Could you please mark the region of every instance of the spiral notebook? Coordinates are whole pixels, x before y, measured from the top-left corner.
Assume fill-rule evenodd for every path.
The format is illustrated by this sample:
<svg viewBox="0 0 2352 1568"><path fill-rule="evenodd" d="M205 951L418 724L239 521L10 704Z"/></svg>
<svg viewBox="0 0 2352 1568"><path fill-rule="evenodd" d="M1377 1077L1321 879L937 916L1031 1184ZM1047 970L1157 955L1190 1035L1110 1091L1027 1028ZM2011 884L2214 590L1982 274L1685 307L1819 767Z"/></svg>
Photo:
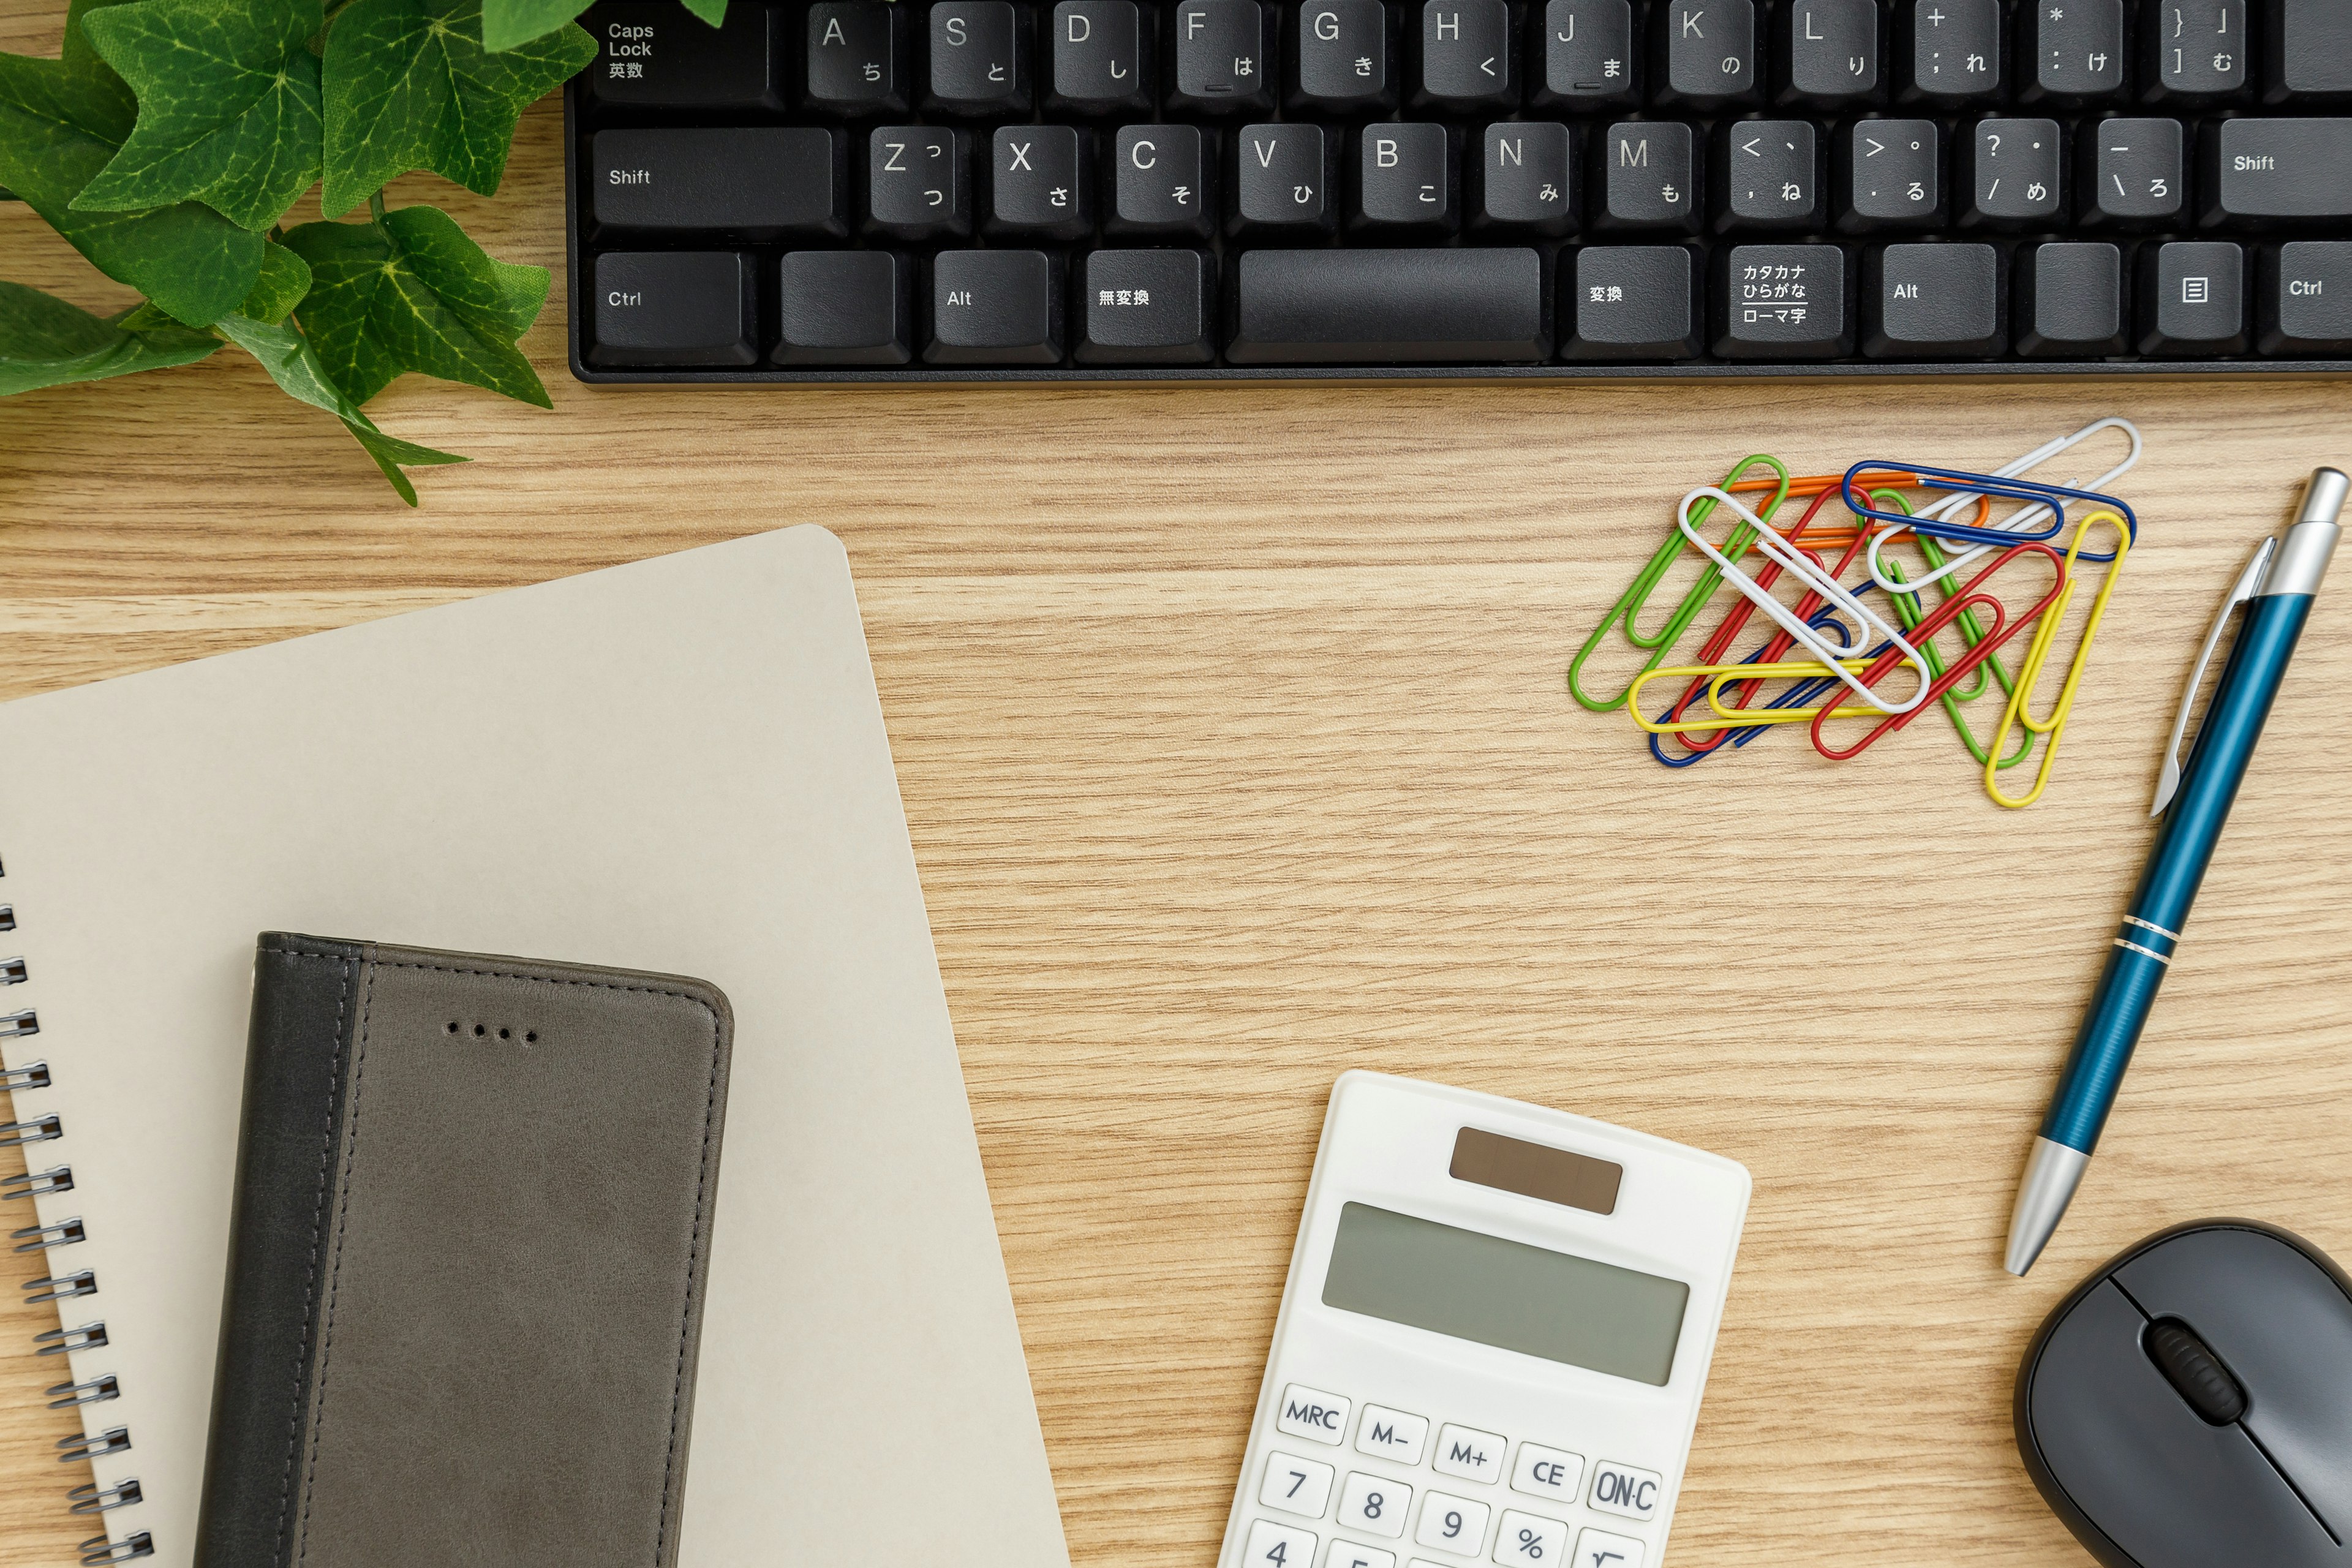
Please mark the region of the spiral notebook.
<svg viewBox="0 0 2352 1568"><path fill-rule="evenodd" d="M30 1170L0 1201L0 1223L38 1243L64 1326L44 1341L79 1390L96 1487L68 1500L93 1521L84 1561L191 1563L221 1311L255 937L268 929L360 932L389 942L701 975L732 998L737 1024L684 1502L680 1564L952 1562L973 1568L1055 1568L1068 1562L845 552L829 532L805 526L0 706L0 899L15 929L0 939L0 1048Z"/></svg>

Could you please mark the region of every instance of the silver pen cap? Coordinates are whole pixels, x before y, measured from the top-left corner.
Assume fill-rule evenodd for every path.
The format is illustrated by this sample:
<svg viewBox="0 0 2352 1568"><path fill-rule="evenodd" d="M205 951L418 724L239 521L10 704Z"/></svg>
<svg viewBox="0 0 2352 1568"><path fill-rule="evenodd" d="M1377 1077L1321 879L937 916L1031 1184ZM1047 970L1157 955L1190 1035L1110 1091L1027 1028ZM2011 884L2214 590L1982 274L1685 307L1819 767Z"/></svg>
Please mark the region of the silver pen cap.
<svg viewBox="0 0 2352 1568"><path fill-rule="evenodd" d="M2340 469L2326 467L2315 469L2308 482L2294 524L2285 532L2257 596L2315 594L2321 584L2340 534L2339 521L2352 482Z"/></svg>

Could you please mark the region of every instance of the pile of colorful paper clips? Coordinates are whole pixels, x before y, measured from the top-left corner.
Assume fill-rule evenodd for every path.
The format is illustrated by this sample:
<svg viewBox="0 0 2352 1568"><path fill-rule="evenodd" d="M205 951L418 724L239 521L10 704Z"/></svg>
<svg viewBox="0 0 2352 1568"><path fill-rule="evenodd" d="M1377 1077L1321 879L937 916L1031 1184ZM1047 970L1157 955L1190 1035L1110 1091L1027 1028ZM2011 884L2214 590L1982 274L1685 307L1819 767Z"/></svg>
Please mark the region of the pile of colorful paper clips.
<svg viewBox="0 0 2352 1568"><path fill-rule="evenodd" d="M1737 462L1719 485L1699 487L1682 498L1675 527L1570 664L1569 690L1589 710L1627 710L1664 766L1686 768L1727 747L1743 748L1775 725L1805 723L1822 757L1846 761L1938 704L1981 770L1986 792L2000 805L2023 808L2043 794L2102 616L2137 533L2132 509L2102 490L2138 461L2142 437L2127 420L2109 416L2035 449L1989 475L1870 458L1836 475L1792 479L1780 460L1760 454ZM2023 476L2111 428L2129 439L2129 453L2087 488L2036 482ZM2084 615L2074 655L2044 716L2035 718L2032 702L2088 564L2107 566ZM1586 667L1613 631L1646 659L1630 684L1612 697L1596 698L1585 689ZM1646 633L1635 624L1662 583L1686 554L1699 557L1696 579L1661 626ZM1737 591L1721 623L1700 641L1693 663L1665 663L1726 582ZM1979 739L1962 708L1998 688L2002 711L1990 741ZM1744 657L1733 649L1759 609L1780 629ZM2001 775L2024 763L2041 742L2029 791L2006 793ZM1643 694L1655 681L1682 684L1673 701L1651 717ZM2000 655L2029 625L2035 627L2014 670ZM2112 532L2112 548L2094 552L2084 545L2102 526ZM1785 532L1774 521L1793 501L1804 506ZM1718 544L1706 531L1721 513L1733 521ZM1997 522L1990 515L1996 500L2022 503ZM1820 517L1833 495L1845 514L1832 524ZM1857 736L1832 731L1843 721L1868 721ZM1895 624L1863 598L1882 592ZM2070 539L2058 545L2071 506L2078 511ZM1948 630L1959 640L1956 656L1938 641ZM1907 570L1893 552L1899 547L1916 557Z"/></svg>

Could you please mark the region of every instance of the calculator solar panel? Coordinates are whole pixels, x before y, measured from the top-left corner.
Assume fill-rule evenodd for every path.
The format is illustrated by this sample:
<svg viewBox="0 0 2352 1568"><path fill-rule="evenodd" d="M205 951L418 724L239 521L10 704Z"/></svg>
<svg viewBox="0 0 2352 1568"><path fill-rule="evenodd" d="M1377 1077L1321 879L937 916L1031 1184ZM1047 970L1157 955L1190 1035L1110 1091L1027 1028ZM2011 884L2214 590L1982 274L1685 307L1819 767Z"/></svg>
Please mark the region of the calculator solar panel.
<svg viewBox="0 0 2352 1568"><path fill-rule="evenodd" d="M2138 372L2340 374L2352 370L2352 0L734 0L716 30L671 0L610 0L583 15L600 53L566 92L572 368L586 381L888 382Z"/></svg>

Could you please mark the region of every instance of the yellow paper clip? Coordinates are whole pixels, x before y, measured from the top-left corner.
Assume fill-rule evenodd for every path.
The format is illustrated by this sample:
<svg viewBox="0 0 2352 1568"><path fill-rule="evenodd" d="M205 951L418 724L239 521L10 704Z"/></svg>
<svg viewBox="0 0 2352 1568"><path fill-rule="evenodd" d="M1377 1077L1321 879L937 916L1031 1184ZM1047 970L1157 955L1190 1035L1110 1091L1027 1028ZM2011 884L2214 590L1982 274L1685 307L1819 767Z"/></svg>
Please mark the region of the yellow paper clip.
<svg viewBox="0 0 2352 1568"><path fill-rule="evenodd" d="M2074 697L2108 599L2119 577L2130 547L2129 531L2116 512L2103 509L2083 518L2065 555L2066 580L2057 601L2043 616L2029 644L2000 728L1989 752L1994 759L2003 753L2013 722L2047 740L2031 790L2019 798L2001 793L1997 763L1988 761L1983 774L1988 795L2001 806L2020 810L2039 799L2048 783ZM2028 710L2029 700L2043 669L2079 580L2074 569L2090 528L2104 521L2116 535L2114 559L2090 608L2079 646L2047 720L2036 721Z"/></svg>

